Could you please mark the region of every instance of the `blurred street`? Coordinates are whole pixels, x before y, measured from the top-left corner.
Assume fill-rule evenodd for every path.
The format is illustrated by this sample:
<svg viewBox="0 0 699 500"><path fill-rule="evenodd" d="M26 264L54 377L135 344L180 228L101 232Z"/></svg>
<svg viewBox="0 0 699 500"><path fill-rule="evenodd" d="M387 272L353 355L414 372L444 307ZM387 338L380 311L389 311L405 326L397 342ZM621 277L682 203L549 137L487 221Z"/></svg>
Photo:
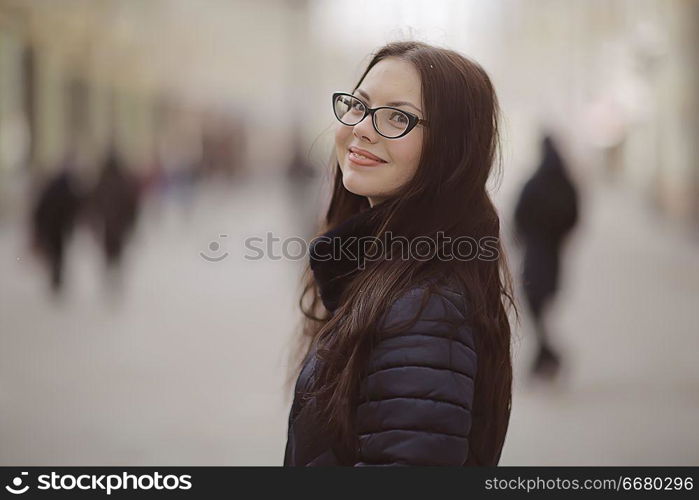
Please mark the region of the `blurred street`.
<svg viewBox="0 0 699 500"><path fill-rule="evenodd" d="M7 218L0 227L0 259L3 271L0 292L0 465L280 465L282 458L290 400L283 388L291 330L297 316L298 278L304 260L245 260L244 238L272 233L277 237L303 236L303 208L282 179L261 179L225 190L206 185L185 206L165 198L160 205L146 205L118 290L104 288L100 256L89 234L78 230L67 263L65 295L54 302L26 247L23 221ZM595 181L586 198L587 212L570 248L559 307L551 319L559 334L555 339L568 363L566 375L555 388L535 386L524 377L531 353L526 317L516 333L521 339L515 352L515 387L513 413L500 465L686 465L699 463L699 437L694 429L699 418L699 338L695 313L699 291L699 256L689 234L659 220L623 187ZM199 253L212 252L212 241L219 241L218 255L230 254L219 262L208 262ZM516 271L517 255L510 257Z"/></svg>
<svg viewBox="0 0 699 500"><path fill-rule="evenodd" d="M282 465L292 389L285 384L300 317L301 274L308 260L307 247L333 195L333 179L339 174L337 120L332 93L353 91L374 51L392 41L416 40L453 50L481 66L493 83L500 111L498 165L488 179L517 292L521 322L513 323L514 405L500 465L699 465L699 318L699 0L388 0L361 2L312 0L252 2L237 0L0 0L0 465ZM515 226L525 247L514 244Z"/></svg>
<svg viewBox="0 0 699 500"><path fill-rule="evenodd" d="M695 431L699 415L699 366L695 361L699 347L699 323L696 310L699 290L699 257L696 240L657 216L622 186L610 186L598 181L588 187L585 218L567 249L569 260L563 275L563 287L551 317L569 372L556 388L539 387L524 378L530 359L526 313L520 333L524 338L519 348L515 350L515 385L511 425L501 461L502 465L694 465L699 464L699 437Z"/></svg>
<svg viewBox="0 0 699 500"><path fill-rule="evenodd" d="M87 234L78 232L67 268L67 294L54 304L40 273L27 268L36 266L23 251L20 227L3 227L0 242L3 278L0 290L0 428L0 464L13 464L280 464L289 407L283 399L282 377L286 359L283 354L295 314L296 267L285 261L244 261L243 235L264 236L267 230L281 236L293 234L293 212L285 201L283 186L263 184L218 193L212 189L192 202L188 215L176 204L147 208L134 244L135 255L126 262L121 300L115 300L99 278L103 272L97 247ZM210 252L209 242L221 240L220 256L226 248L231 255L219 262L206 262L199 252ZM231 235L227 243L219 234Z"/></svg>

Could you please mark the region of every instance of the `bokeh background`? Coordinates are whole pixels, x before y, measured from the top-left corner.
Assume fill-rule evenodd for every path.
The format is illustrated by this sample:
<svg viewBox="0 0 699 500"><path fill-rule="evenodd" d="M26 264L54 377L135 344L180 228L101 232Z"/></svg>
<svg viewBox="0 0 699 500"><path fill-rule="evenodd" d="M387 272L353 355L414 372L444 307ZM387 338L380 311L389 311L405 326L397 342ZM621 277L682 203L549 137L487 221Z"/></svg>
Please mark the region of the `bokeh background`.
<svg viewBox="0 0 699 500"><path fill-rule="evenodd" d="M0 0L0 465L278 465L282 462L290 397L284 382L298 316L299 280L305 260L299 240L308 241L327 201L332 135L331 91L352 89L375 48L388 41L412 38L453 48L481 63L494 80L503 111L503 175L491 182L514 274L519 277L521 250L512 240L514 206L520 189L540 162L542 133L553 133L579 194L580 218L562 253L561 286L548 322L563 369L552 382L530 377L535 341L524 304L521 324L514 324L515 383L512 416L501 465L699 465L699 318L699 2L691 0L370 0L118 0ZM90 209L74 211L74 228L64 240L61 283L54 283L31 230L40 201L52 184L65 201L44 209L48 221L67 210L65 198ZM105 258L103 247L109 221L132 230L117 231L116 258ZM253 261L244 242L259 237L274 250ZM299 258L280 258L284 238L297 238L286 250ZM104 175L112 153L120 175Z"/></svg>

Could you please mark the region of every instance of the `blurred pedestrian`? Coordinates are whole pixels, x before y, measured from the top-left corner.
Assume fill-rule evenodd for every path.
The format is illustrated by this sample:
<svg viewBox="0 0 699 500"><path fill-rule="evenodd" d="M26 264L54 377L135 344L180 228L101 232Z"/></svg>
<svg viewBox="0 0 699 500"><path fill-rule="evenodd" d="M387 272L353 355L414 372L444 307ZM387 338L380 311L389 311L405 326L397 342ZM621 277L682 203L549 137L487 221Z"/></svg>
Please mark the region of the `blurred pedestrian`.
<svg viewBox="0 0 699 500"><path fill-rule="evenodd" d="M68 156L59 169L58 173L52 176L39 191L32 212L32 247L34 252L48 265L51 291L58 294L63 289L66 249L73 231L82 203L82 196L74 171L74 163L72 157Z"/></svg>
<svg viewBox="0 0 699 500"><path fill-rule="evenodd" d="M105 258L105 266L113 278L118 271L122 260L123 252L137 219L139 204L139 184L134 176L123 167L116 153L112 150L108 155L91 196L89 208L91 220L101 242Z"/></svg>
<svg viewBox="0 0 699 500"><path fill-rule="evenodd" d="M532 318L538 343L536 356L531 369L532 374L550 380L556 376L561 367L561 356L552 345L550 332L546 323L546 316L559 284L561 249L566 237L576 225L578 218L578 195L561 156L551 136L545 136L542 142L543 157L539 167L531 178L525 184L515 208L515 218L518 235L524 249L523 272L523 289Z"/></svg>
<svg viewBox="0 0 699 500"><path fill-rule="evenodd" d="M290 195L290 202L294 208L294 214L296 218L304 239L311 239L317 229L317 216L319 208L317 204L317 196L319 176L304 151L300 137L296 133L291 152L291 159L286 168L287 189Z"/></svg>

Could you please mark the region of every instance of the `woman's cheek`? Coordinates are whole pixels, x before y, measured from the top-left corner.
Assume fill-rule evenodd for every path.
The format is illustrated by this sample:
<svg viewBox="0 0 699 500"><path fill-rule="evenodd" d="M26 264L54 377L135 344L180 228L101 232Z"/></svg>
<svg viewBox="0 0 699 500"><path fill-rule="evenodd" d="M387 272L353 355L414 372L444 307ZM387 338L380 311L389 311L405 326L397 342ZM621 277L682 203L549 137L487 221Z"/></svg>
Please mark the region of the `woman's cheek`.
<svg viewBox="0 0 699 500"><path fill-rule="evenodd" d="M339 125L335 130L335 143L338 148L344 148L348 139L350 128Z"/></svg>
<svg viewBox="0 0 699 500"><path fill-rule="evenodd" d="M420 142L412 141L407 141L401 144L396 144L394 149L391 153L391 158L396 164L409 171L415 170L419 161L420 153Z"/></svg>
<svg viewBox="0 0 699 500"><path fill-rule="evenodd" d="M422 134L415 134L410 145L410 149L409 156L410 156L409 163L411 167L413 174L417 169L420 160L422 145Z"/></svg>
<svg viewBox="0 0 699 500"><path fill-rule="evenodd" d="M336 129L335 134L335 148L336 152L337 160L342 167L345 158L346 151L350 144L351 140L351 127L345 127L341 126Z"/></svg>

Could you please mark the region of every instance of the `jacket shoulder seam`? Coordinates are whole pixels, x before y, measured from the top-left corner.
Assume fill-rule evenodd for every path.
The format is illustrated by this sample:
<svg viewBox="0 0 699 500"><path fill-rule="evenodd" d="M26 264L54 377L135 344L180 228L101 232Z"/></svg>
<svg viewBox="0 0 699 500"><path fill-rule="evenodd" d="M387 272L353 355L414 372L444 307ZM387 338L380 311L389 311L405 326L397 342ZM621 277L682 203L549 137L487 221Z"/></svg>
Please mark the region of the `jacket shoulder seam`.
<svg viewBox="0 0 699 500"><path fill-rule="evenodd" d="M390 366L381 368L368 374L367 377L369 377L385 371L397 369L408 368L423 368L435 370L445 371L460 375L468 378L469 379L474 380L474 377L472 375L450 368L440 367L436 367L428 365L410 364L402 364L400 365Z"/></svg>
<svg viewBox="0 0 699 500"><path fill-rule="evenodd" d="M382 402L392 400L401 399L418 400L431 401L436 403L452 405L462 409L470 412L472 410L468 406L450 401L434 398L421 397L413 396L391 396L391 397L372 399L364 401L358 406L361 406L366 404L373 403Z"/></svg>

